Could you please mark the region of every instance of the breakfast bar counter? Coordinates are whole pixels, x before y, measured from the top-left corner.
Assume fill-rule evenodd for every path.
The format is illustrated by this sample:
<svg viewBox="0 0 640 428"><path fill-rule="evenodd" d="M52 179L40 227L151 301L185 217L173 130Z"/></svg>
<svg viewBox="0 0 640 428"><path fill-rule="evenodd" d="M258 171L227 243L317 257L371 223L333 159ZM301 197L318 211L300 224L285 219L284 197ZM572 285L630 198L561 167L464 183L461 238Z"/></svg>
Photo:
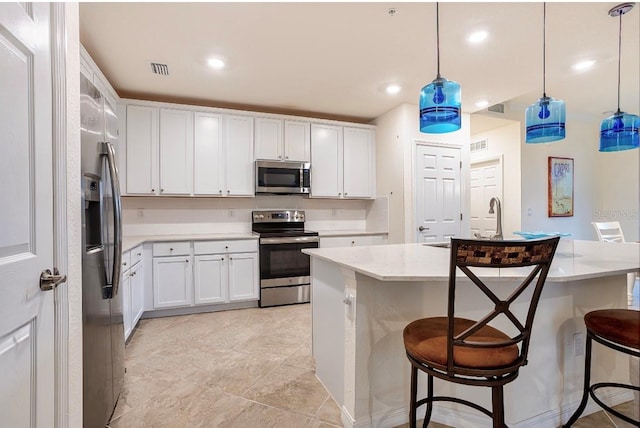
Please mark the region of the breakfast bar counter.
<svg viewBox="0 0 640 428"><path fill-rule="evenodd" d="M303 250L311 256L313 353L316 363L316 374L340 407L344 427L394 427L407 422L410 385L410 364L405 355L402 331L407 324L419 318L446 315L449 262L449 249L421 244L391 245ZM534 322L528 365L522 368L518 379L505 387L505 417L509 427L556 427L561 425L575 409L581 397L584 362L584 314L595 309L627 307L626 273L640 270L640 245L636 243L618 244L562 239L550 270ZM432 420L456 427L475 427L492 426L487 417L462 406L450 403L437 403ZM595 360L600 361L592 373L594 380L629 381L629 359L608 350L594 347ZM465 279L461 278L457 300L459 316L476 318L492 304L475 286L464 290ZM495 287L499 294L526 276L527 268L475 269L478 276ZM435 380L436 394L457 396L490 407L490 391L485 388L445 384ZM611 390L604 393L604 401L615 404L633 399L630 393ZM419 396L426 390L426 378L419 378ZM597 409L587 407L586 414Z"/></svg>

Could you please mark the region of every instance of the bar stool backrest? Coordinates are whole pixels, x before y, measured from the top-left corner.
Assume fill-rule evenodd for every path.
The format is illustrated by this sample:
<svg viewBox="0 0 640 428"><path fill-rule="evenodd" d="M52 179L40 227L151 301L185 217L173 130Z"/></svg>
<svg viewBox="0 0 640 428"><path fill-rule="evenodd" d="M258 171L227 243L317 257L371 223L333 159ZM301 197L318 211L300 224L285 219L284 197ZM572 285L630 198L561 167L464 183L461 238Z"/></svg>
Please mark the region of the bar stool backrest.
<svg viewBox="0 0 640 428"><path fill-rule="evenodd" d="M489 348L498 348L519 345L519 357L515 362L507 367L494 368L492 372L482 368L482 374L496 376L515 371L521 366L526 364L532 325L540 296L559 242L560 236L546 239L518 241L499 241L451 239L451 252L448 299L448 320L455 319L455 296L458 279L456 270L460 269L496 306L481 319L460 334L454 336L454 324L449 320L447 336L448 356L454 356L454 347ZM522 283L514 288L508 297L501 299L470 270L475 267L490 268L520 268L528 266L532 268ZM493 341L489 343L469 340L467 339L500 315L504 315L515 327L516 334L509 335L510 339L498 342ZM522 315L519 319L510 309L511 304L533 283L533 290L526 314L526 320ZM455 365L454 358L448 357L447 371L451 374L480 375L476 370Z"/></svg>

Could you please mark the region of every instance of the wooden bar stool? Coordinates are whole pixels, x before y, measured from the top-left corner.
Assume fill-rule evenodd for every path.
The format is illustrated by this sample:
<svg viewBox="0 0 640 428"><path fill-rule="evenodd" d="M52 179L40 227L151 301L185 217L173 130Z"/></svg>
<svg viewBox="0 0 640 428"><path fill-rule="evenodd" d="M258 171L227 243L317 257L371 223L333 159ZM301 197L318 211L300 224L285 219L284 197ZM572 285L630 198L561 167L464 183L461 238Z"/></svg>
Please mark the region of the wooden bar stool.
<svg viewBox="0 0 640 428"><path fill-rule="evenodd" d="M451 239L451 252L448 295L448 316L419 319L406 326L403 332L405 350L411 365L410 427L415 428L417 407L427 404L423 427L427 427L431 417L434 402L447 401L466 405L492 417L494 428L505 428L504 415L503 386L517 378L520 367L526 365L532 326L539 299L560 238L525 241L495 241ZM457 286L464 292L475 284L491 301L493 308L478 321L455 317L455 300L458 268L471 280L470 284L464 282ZM471 271L472 267L493 268L531 267L524 281L513 286L508 297L501 299ZM454 397L434 396L433 377L460 384L490 387L492 391L492 411L469 401ZM510 335L488 324L498 316L512 322L515 333ZM418 369L427 374L427 397L417 401L417 389ZM528 311L519 319L510 309L510 304L523 302L528 303ZM529 301L522 294L531 284L533 289Z"/></svg>
<svg viewBox="0 0 640 428"><path fill-rule="evenodd" d="M591 362L592 340L597 342L607 347L631 356L640 357L640 311L624 309L612 309L608 310L598 310L587 313L584 318L587 334L585 357L585 367L583 397L577 409L563 428L571 427L576 421L585 409L589 395L599 406L621 419L636 426L640 427L640 421L636 421L605 404L596 396L595 391L603 387L614 387L632 390L640 392L640 387L626 384L607 382L602 382L591 385L590 381L591 373Z"/></svg>

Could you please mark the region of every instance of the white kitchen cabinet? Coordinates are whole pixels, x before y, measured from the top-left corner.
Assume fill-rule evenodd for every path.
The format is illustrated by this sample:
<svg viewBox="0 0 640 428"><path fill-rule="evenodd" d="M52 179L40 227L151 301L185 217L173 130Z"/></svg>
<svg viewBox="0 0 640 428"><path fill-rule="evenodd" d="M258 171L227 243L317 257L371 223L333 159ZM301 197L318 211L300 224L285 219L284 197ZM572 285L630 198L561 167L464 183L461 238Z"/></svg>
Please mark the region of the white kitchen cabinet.
<svg viewBox="0 0 640 428"><path fill-rule="evenodd" d="M297 161L303 161L308 162L310 159L310 122L285 120L266 118L256 118L255 125L256 129L255 142L255 159L274 160Z"/></svg>
<svg viewBox="0 0 640 428"><path fill-rule="evenodd" d="M184 110L160 109L159 134L159 175L160 193L164 195L190 195L193 191L193 149L194 145L193 136L193 112Z"/></svg>
<svg viewBox="0 0 640 428"><path fill-rule="evenodd" d="M178 307L191 305L192 301L192 278L191 255L181 255L179 256L166 256L153 258L153 299L154 309Z"/></svg>
<svg viewBox="0 0 640 428"><path fill-rule="evenodd" d="M285 160L300 161L310 162L311 157L311 142L310 122L294 121L286 120L284 124L284 150Z"/></svg>
<svg viewBox="0 0 640 428"><path fill-rule="evenodd" d="M220 115L197 112L195 116L194 137L194 195L223 196L254 196L254 178L253 140L254 136L253 121L252 117Z"/></svg>
<svg viewBox="0 0 640 428"><path fill-rule="evenodd" d="M284 160L283 137L283 121L279 119L261 118L255 118L255 159L278 160Z"/></svg>
<svg viewBox="0 0 640 428"><path fill-rule="evenodd" d="M230 254L228 263L229 301L255 300L259 298L258 258L258 253L237 253Z"/></svg>
<svg viewBox="0 0 640 428"><path fill-rule="evenodd" d="M123 253L122 272L122 279L120 289L123 307L123 320L125 335L125 341L129 337L142 315L144 311L144 267L142 261L142 245Z"/></svg>
<svg viewBox="0 0 640 428"><path fill-rule="evenodd" d="M131 300L131 279L130 272L130 270L123 271L121 278L120 291L122 298L123 319L124 331L124 337L126 341L131 334L133 327L133 321L131 309L132 305Z"/></svg>
<svg viewBox="0 0 640 428"><path fill-rule="evenodd" d="M357 246L382 245L387 243L387 237L384 235L350 235L348 236L321 237L319 244L320 248L353 247Z"/></svg>
<svg viewBox="0 0 640 428"><path fill-rule="evenodd" d="M151 195L158 194L158 115L159 109L154 107L128 105L126 111L126 193L130 195Z"/></svg>
<svg viewBox="0 0 640 428"><path fill-rule="evenodd" d="M343 169L342 166L343 145L342 138L342 128L338 126L311 124L311 157L312 161L311 176L311 197L326 197L337 198L342 197Z"/></svg>
<svg viewBox="0 0 640 428"><path fill-rule="evenodd" d="M225 162L223 148L222 115L196 112L194 118L194 194L199 195L215 195L222 196L225 179Z"/></svg>
<svg viewBox="0 0 640 428"><path fill-rule="evenodd" d="M226 162L226 193L227 196L254 196L254 135L253 118L246 116L238 116L224 115L224 146Z"/></svg>
<svg viewBox="0 0 640 428"><path fill-rule="evenodd" d="M340 198L375 198L375 143L372 129L356 128L319 124L312 124L311 131L311 153L312 157L311 182L311 197Z"/></svg>
<svg viewBox="0 0 640 428"><path fill-rule="evenodd" d="M343 196L350 198L371 198L375 197L375 142L373 138L373 131L369 129L345 127L343 129Z"/></svg>
<svg viewBox="0 0 640 428"><path fill-rule="evenodd" d="M194 304L198 305L202 304L223 303L228 302L228 273L226 255L222 254L214 254L212 255L198 255L194 257Z"/></svg>
<svg viewBox="0 0 640 428"><path fill-rule="evenodd" d="M201 304L224 303L247 300L259 300L258 257L258 248L256 240L235 240L233 241L226 241L194 242L194 289L195 295L194 304Z"/></svg>
<svg viewBox="0 0 640 428"><path fill-rule="evenodd" d="M144 267L143 263L138 263L132 267L131 272L130 290L131 302L131 316L132 328L134 328L144 312L144 294L145 289L144 272Z"/></svg>

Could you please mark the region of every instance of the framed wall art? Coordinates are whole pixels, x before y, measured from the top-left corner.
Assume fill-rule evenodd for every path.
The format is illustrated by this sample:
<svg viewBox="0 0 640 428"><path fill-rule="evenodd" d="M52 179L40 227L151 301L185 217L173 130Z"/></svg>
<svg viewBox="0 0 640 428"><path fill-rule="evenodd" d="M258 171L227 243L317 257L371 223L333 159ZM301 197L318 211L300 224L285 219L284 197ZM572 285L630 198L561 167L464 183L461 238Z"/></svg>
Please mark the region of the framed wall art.
<svg viewBox="0 0 640 428"><path fill-rule="evenodd" d="M570 158L552 157L548 157L548 217L566 217L573 216L574 206L573 200L574 198L574 159Z"/></svg>

